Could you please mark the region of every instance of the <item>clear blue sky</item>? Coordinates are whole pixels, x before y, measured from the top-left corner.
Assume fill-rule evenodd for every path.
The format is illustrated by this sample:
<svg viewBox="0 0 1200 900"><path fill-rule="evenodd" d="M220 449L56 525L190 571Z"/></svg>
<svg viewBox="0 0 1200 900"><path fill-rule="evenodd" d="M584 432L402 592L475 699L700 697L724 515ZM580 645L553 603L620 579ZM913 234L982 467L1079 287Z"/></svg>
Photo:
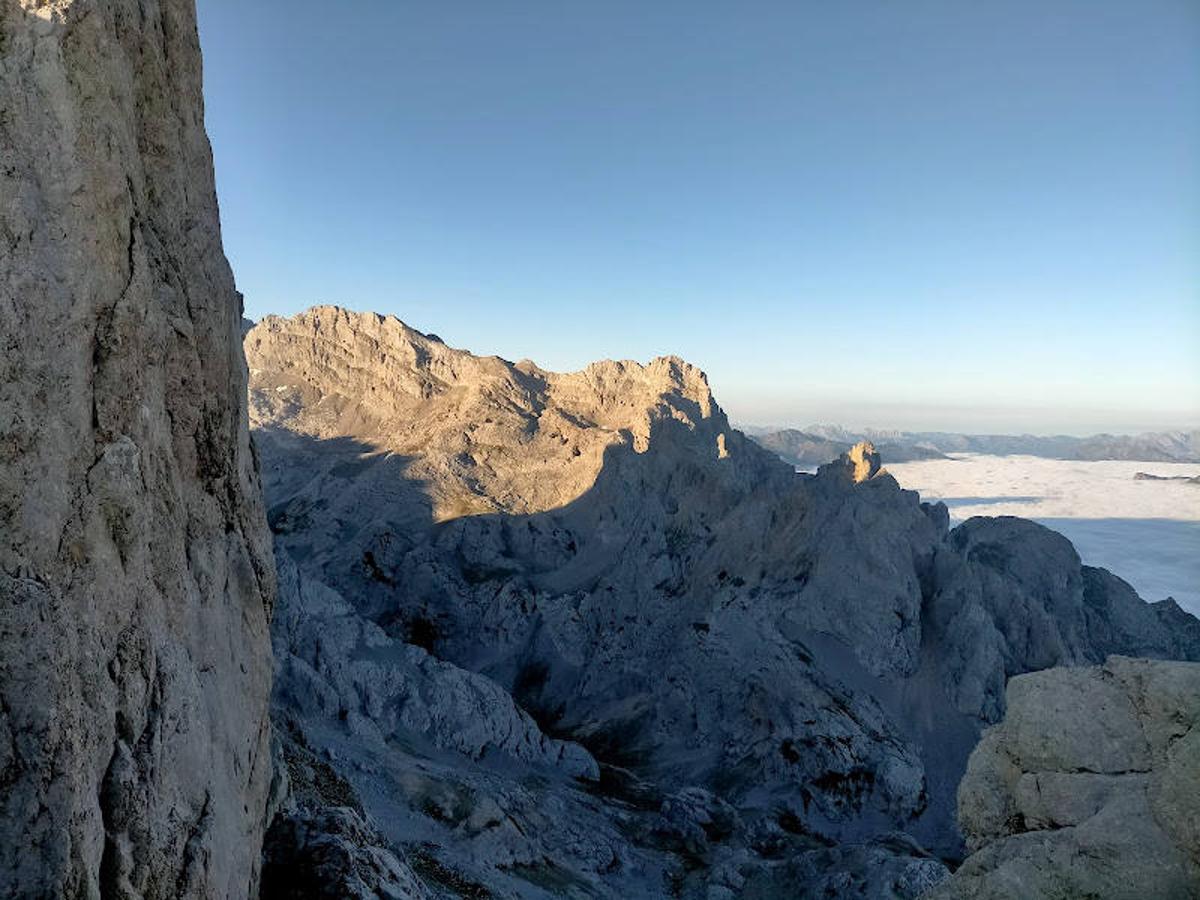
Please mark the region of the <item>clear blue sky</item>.
<svg viewBox="0 0 1200 900"><path fill-rule="evenodd" d="M288 314L320 302L390 313L457 346L569 370L601 357L643 359L674 352L704 367L730 417L749 424L835 421L851 425L978 430L1086 431L1200 424L1200 6L1193 0L1075 0L792 2L347 2L198 0L207 100L226 244L249 315Z"/></svg>

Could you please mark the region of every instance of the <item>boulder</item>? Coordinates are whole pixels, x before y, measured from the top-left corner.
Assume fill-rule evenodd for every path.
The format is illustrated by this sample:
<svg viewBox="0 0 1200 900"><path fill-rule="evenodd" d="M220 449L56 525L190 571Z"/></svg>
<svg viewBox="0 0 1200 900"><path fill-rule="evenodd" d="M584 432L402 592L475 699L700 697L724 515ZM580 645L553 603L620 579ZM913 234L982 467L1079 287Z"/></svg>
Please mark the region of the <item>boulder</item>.
<svg viewBox="0 0 1200 900"><path fill-rule="evenodd" d="M936 898L1037 898L1049 896L1115 898L1185 898L1200 895L1200 695L1200 664L1113 657L1102 666L1072 669L1058 668L1012 678L1008 690L1008 712L1003 722L988 731L973 754L958 793L959 820L973 852L951 878L927 896Z"/></svg>

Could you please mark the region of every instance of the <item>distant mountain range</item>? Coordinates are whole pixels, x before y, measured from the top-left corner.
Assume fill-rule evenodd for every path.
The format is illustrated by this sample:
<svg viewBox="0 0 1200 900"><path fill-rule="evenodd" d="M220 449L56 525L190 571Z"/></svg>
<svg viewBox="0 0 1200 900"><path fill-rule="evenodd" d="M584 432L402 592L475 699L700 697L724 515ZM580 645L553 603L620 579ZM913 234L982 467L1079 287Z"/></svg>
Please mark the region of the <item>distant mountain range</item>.
<svg viewBox="0 0 1200 900"><path fill-rule="evenodd" d="M816 466L835 459L860 440L869 440L874 443L885 461L895 463L927 459L947 458L950 453L975 453L997 455L1024 455L1063 460L1125 460L1190 463L1200 462L1200 431L1153 432L1134 435L1101 434L1084 437L1061 435L978 435L944 432L910 432L869 429L857 431L834 425L815 425L800 429L744 428L745 433L759 444L796 466Z"/></svg>

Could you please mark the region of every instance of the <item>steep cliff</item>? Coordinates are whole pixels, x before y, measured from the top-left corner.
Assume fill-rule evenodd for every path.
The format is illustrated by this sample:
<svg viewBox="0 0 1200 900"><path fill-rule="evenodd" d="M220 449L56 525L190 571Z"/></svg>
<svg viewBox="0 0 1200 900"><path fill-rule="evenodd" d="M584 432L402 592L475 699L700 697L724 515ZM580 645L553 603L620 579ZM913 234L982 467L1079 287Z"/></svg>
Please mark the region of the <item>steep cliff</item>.
<svg viewBox="0 0 1200 900"><path fill-rule="evenodd" d="M274 592L273 562L245 415L245 372L240 349L240 300L222 250L209 145L203 127L200 56L192 0L18 0L0 5L0 821L0 893L15 896L245 897L256 882L270 769L268 702L271 669L268 625Z"/></svg>

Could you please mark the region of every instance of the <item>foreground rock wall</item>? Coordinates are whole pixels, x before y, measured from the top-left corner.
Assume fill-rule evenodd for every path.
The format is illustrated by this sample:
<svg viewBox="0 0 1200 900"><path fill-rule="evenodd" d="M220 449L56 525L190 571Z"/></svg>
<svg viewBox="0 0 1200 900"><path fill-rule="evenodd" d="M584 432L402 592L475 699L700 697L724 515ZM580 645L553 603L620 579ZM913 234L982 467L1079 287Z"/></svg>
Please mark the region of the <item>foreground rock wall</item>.
<svg viewBox="0 0 1200 900"><path fill-rule="evenodd" d="M974 853L934 896L938 898L1037 898L1045 897L1180 898L1200 896L1200 689L1200 664L1112 657L1101 667L1049 670L1013 678L1008 685L1008 713L1003 723L989 730L973 753L959 792L959 820Z"/></svg>
<svg viewBox="0 0 1200 900"><path fill-rule="evenodd" d="M273 566L245 416L245 373L240 351L240 299L222 251L209 145L204 132L199 48L192 0L8 0L0 6L0 883L6 896L242 897L254 890L270 769L268 706Z"/></svg>

